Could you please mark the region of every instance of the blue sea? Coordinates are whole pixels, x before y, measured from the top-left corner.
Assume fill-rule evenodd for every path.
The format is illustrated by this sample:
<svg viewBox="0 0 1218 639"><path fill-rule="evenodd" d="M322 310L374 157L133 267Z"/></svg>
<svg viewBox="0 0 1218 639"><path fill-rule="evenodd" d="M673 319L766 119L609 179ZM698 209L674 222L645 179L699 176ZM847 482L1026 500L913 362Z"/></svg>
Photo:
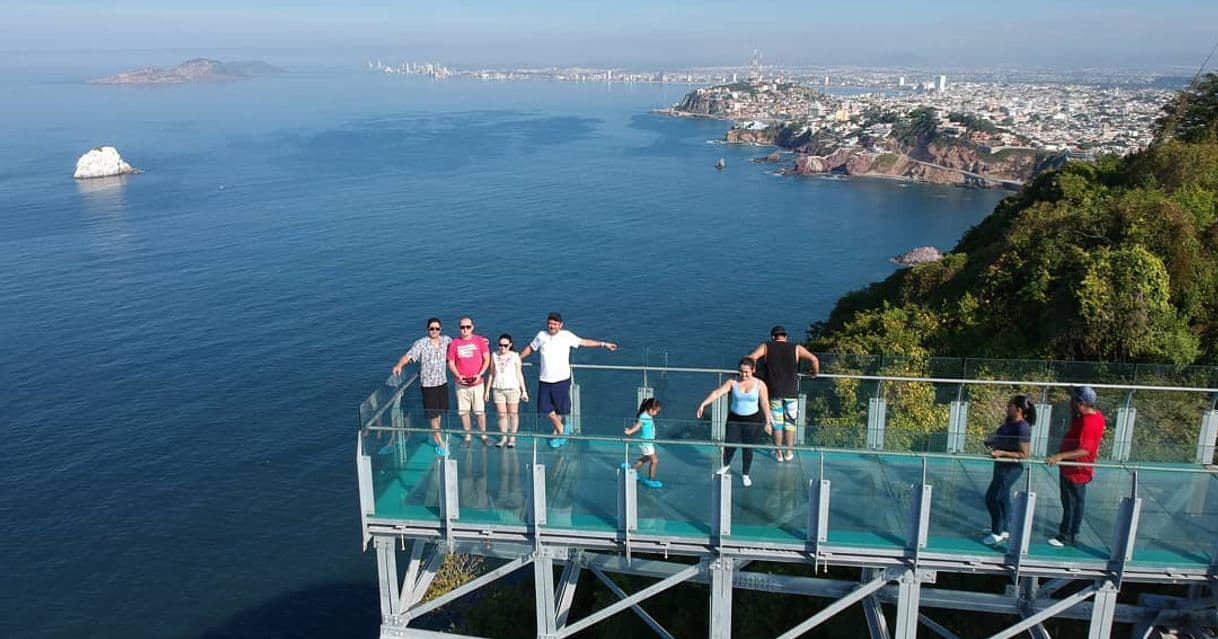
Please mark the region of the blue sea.
<svg viewBox="0 0 1218 639"><path fill-rule="evenodd" d="M356 408L434 314L454 330L458 314L472 314L482 334L514 333L522 343L557 309L581 336L618 341L622 349L605 361L635 363L666 350L674 366L730 363L783 323L798 337L843 294L893 272L889 257L921 244L947 248L990 211L1002 193L872 180L780 177L750 159L768 150L716 144L727 123L656 116L689 86L433 80L368 73L361 60L323 65L284 63L290 74L237 83L160 87L93 86L83 80L150 63L171 64L189 56L76 54L0 56L0 422L0 637L298 637L375 636L378 620L374 555L361 553L354 465ZM102 143L115 145L143 173L120 180L76 182L71 176L77 156Z"/></svg>

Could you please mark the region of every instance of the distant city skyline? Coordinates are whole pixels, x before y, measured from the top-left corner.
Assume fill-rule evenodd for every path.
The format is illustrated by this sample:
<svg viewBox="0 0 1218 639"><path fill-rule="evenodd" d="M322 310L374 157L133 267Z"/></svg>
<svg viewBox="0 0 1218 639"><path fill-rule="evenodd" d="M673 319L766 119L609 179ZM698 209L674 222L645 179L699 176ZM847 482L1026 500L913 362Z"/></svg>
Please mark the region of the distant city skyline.
<svg viewBox="0 0 1218 639"><path fill-rule="evenodd" d="M17 1L0 4L0 49L7 51L175 49L362 49L410 59L432 59L456 66L528 65L667 66L746 64L755 48L764 50L766 64L790 65L843 64L965 68L970 66L1083 67L1195 70L1218 38L1218 2L1167 0L1152 5L1124 0L1078 0L1068 3L1034 0L1018 3L942 1L919 4L884 0L867 3L783 3L767 0L746 3L712 0L653 3L636 0L600 3L585 0L496 3L486 0L449 4L371 0L351 6L332 0L314 2L267 0L253 7L231 0L205 2L118 0L101 4L84 0L49 0L42 2Z"/></svg>

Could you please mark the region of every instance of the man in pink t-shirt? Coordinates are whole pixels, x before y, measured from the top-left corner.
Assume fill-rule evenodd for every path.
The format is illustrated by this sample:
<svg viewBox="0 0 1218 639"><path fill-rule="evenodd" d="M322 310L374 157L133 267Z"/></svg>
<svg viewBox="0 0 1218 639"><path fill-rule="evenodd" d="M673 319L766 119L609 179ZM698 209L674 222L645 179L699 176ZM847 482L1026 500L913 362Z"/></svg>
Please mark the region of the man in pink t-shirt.
<svg viewBox="0 0 1218 639"><path fill-rule="evenodd" d="M487 339L473 333L473 320L468 316L462 316L459 321L459 336L450 343L447 356L448 366L456 381L456 391L458 410L465 433L464 441L467 446L471 441L471 427L469 414L472 410L476 416L483 443L489 445L490 441L486 434L486 422L483 377L490 365L490 353Z"/></svg>
<svg viewBox="0 0 1218 639"><path fill-rule="evenodd" d="M1083 464L1095 464L1105 426L1104 415L1094 407L1097 400L1096 392L1090 386L1081 386L1071 389L1071 409L1073 417L1068 431L1062 438L1058 453L1046 458L1046 465L1053 466L1063 461ZM1049 540L1049 544L1056 547L1075 546L1082 521L1085 503L1086 486L1094 478L1094 466L1061 466L1059 483L1063 512L1058 534Z"/></svg>

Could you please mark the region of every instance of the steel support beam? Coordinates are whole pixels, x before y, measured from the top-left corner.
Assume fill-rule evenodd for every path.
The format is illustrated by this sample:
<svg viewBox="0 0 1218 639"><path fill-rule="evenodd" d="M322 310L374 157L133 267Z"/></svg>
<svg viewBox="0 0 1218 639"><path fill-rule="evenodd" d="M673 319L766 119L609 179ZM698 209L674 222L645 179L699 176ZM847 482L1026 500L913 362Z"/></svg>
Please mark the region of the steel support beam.
<svg viewBox="0 0 1218 639"><path fill-rule="evenodd" d="M709 625L708 638L713 639L729 639L732 635L732 594L735 569L734 560L730 558L721 557L711 561L708 567L708 571L710 583L709 608Z"/></svg>
<svg viewBox="0 0 1218 639"><path fill-rule="evenodd" d="M556 596L556 627L560 628L564 626L568 617L578 583L582 568L576 561L567 561L560 579Z"/></svg>
<svg viewBox="0 0 1218 639"><path fill-rule="evenodd" d="M663 626L646 612L639 604L631 606L632 611L636 613L661 639L674 639L673 635L666 630ZM598 569L593 568L592 571L595 576L620 599L624 599L629 596L614 582L606 575Z"/></svg>
<svg viewBox="0 0 1218 639"><path fill-rule="evenodd" d="M535 604L536 631L538 639L553 639L559 636L558 631L552 558L545 553L539 551L533 559Z"/></svg>
<svg viewBox="0 0 1218 639"><path fill-rule="evenodd" d="M421 567L420 574L417 580L411 587L411 592L409 605L412 606L422 601L441 566L445 555L440 547L436 546L428 556L426 560ZM404 611L408 607L403 607Z"/></svg>
<svg viewBox="0 0 1218 639"><path fill-rule="evenodd" d="M898 578L898 598L894 638L899 639L916 639L919 622L919 608L921 580L916 570L908 570Z"/></svg>
<svg viewBox="0 0 1218 639"><path fill-rule="evenodd" d="M1023 561L1027 556L1033 531L1036 502L1036 493L1028 490L1016 493L1013 503L1013 515L1011 525L1011 537L1008 541L1008 546L1005 558L1006 564L1013 569L1016 578L1020 578L1020 571Z"/></svg>
<svg viewBox="0 0 1218 639"><path fill-rule="evenodd" d="M870 639L890 639L891 636L888 629L887 620L883 612L881 602L878 596L873 595L866 598L861 602L868 627Z"/></svg>
<svg viewBox="0 0 1218 639"><path fill-rule="evenodd" d="M731 534L732 477L729 472L713 474L711 485L712 491L711 495L712 529L712 545L719 546L723 543L723 538Z"/></svg>
<svg viewBox="0 0 1218 639"><path fill-rule="evenodd" d="M943 639L959 639L959 637L948 629L924 614L919 613L918 618L919 622L929 630L930 630Z"/></svg>
<svg viewBox="0 0 1218 639"><path fill-rule="evenodd" d="M783 634L779 635L778 639L794 639L800 636L836 615L836 614L871 595L886 585L888 579L886 575L859 585L848 594L837 600L808 619L802 622Z"/></svg>
<svg viewBox="0 0 1218 639"><path fill-rule="evenodd" d="M1105 580L1097 586L1093 600L1092 614L1090 621L1088 639L1108 639L1111 634L1114 620L1115 606L1117 601L1118 587L1113 581Z"/></svg>
<svg viewBox="0 0 1218 639"><path fill-rule="evenodd" d="M705 563L700 564L689 567L640 591L583 618L578 621L563 628L555 636L560 639L572 635L585 629L602 620L607 618L652 596L688 580L705 570Z"/></svg>
<svg viewBox="0 0 1218 639"><path fill-rule="evenodd" d="M578 434L582 433L582 421L581 416L582 412L581 389L580 385L573 380L570 386L571 412L567 417L567 423L570 427L571 432Z"/></svg>
<svg viewBox="0 0 1218 639"><path fill-rule="evenodd" d="M407 619L415 619L483 587L515 571L531 562L533 558L526 556L511 561L426 603L416 606L403 613Z"/></svg>
<svg viewBox="0 0 1218 639"><path fill-rule="evenodd" d="M377 558L378 586L381 614L382 620L387 622L395 619L400 612L400 596L397 578L396 550L394 540L386 537L377 537L374 541Z"/></svg>
<svg viewBox="0 0 1218 639"><path fill-rule="evenodd" d="M1010 639L1033 627L1040 625L1043 621L1053 617L1058 613L1068 609L1082 602L1093 595L1096 590L1095 586L1083 590L1037 612L1028 616L1020 622L992 636L988 639Z"/></svg>
<svg viewBox="0 0 1218 639"><path fill-rule="evenodd" d="M728 397L725 395L713 400L711 407L711 439L714 441L724 441L726 434L726 421L728 413Z"/></svg>
<svg viewBox="0 0 1218 639"><path fill-rule="evenodd" d="M529 466L530 472L528 511L528 521L536 538L537 529L547 523L546 485L545 480L545 466L541 464L533 464Z"/></svg>
<svg viewBox="0 0 1218 639"><path fill-rule="evenodd" d="M819 555L819 546L827 541L829 526L829 513L831 493L831 481L826 479L810 479L808 489L808 500L807 533L806 540L810 551L816 559Z"/></svg>

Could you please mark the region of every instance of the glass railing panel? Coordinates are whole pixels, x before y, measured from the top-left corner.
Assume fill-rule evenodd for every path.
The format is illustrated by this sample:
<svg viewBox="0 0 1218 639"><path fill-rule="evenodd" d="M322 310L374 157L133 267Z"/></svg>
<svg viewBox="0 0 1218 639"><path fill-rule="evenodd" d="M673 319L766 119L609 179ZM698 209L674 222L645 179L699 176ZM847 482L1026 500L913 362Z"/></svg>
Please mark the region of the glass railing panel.
<svg viewBox="0 0 1218 639"><path fill-rule="evenodd" d="M888 456L850 452L825 452L824 457L824 477L831 482L831 491L828 540L829 544L881 548L904 548L906 536L906 516L909 506L912 485L920 480L921 468L919 459L903 456ZM820 457L812 457L809 461L819 467Z"/></svg>
<svg viewBox="0 0 1218 639"><path fill-rule="evenodd" d="M1129 494L1132 474L1122 468L1097 467L1092 481L1086 484L1082 521L1077 537L1077 546L1060 548L1050 545L1048 540L1058 536L1062 518L1061 479L1060 468L1034 464L1029 466L1033 489L1037 494L1037 500L1033 533L1029 548L1029 556L1056 560L1105 561L1109 560L1113 526L1121 499Z"/></svg>
<svg viewBox="0 0 1218 639"><path fill-rule="evenodd" d="M484 443L476 435L468 445L464 443L461 435L453 432L450 436L449 456L457 462L459 514L458 521L465 523L478 523L508 525L524 525L527 521L527 505L530 494L531 475L528 467L532 460L533 435L519 434L515 436L514 446L508 446L513 440L497 436ZM497 445L502 439L504 446Z"/></svg>
<svg viewBox="0 0 1218 639"><path fill-rule="evenodd" d="M739 447L730 466L732 482L732 538L781 543L803 543L806 538L807 520L808 480L816 474L816 454L798 450L791 461L778 461L771 444L758 444L752 448L753 460L749 475L751 486L743 486L743 456L748 447Z"/></svg>
<svg viewBox="0 0 1218 639"><path fill-rule="evenodd" d="M956 398L958 385L948 385L917 381L884 381L882 385L882 394L886 401L885 450L896 452L945 452L947 445L950 401Z"/></svg>
<svg viewBox="0 0 1218 639"><path fill-rule="evenodd" d="M872 399L877 397L878 382L865 380L822 377L813 379L805 378L801 380L801 393L806 396L804 439L804 445L820 447L865 449L868 443L868 414Z"/></svg>
<svg viewBox="0 0 1218 639"><path fill-rule="evenodd" d="M1137 390L1128 396L1132 417L1132 433L1124 450L1130 462L1177 463L1193 463L1196 459L1198 438L1204 413L1210 409L1211 400L1208 394L1197 392L1181 392ZM1114 417L1120 406L1113 407ZM1153 381L1170 383L1167 379Z"/></svg>
<svg viewBox="0 0 1218 639"><path fill-rule="evenodd" d="M660 462L655 477L663 486L658 488L649 487L641 480L637 487L637 532L642 534L663 535L688 538L706 538L710 533L712 519L711 506L712 477L721 464L721 448L712 444L683 443L679 444L654 444ZM623 446L622 463L633 464L641 456L640 441L634 440ZM648 477L647 465L637 469L640 480ZM665 424L659 423L657 427L664 431ZM612 483L616 487L616 474Z"/></svg>
<svg viewBox="0 0 1218 639"><path fill-rule="evenodd" d="M975 455L989 455L990 449L984 444L1006 420L1008 403L1018 395L1026 396L1034 405L1039 403L1044 388L1033 384L1005 385L970 384L966 388L963 398L967 403L965 439L963 453ZM1009 371L1016 374L1020 371Z"/></svg>
<svg viewBox="0 0 1218 639"><path fill-rule="evenodd" d="M616 481L617 471L626 458L625 446L621 442L587 438L582 436L566 437L566 444L558 448L551 447L549 438L539 438L533 442L536 462L545 466L547 527L585 531L610 532L618 530ZM597 419L590 423L595 427Z"/></svg>
<svg viewBox="0 0 1218 639"><path fill-rule="evenodd" d="M1132 561L1141 564L1201 567L1210 565L1214 561L1213 552L1218 539L1218 477L1208 472L1187 472L1159 470L1141 470L1138 474L1138 493L1142 501L1140 518Z"/></svg>
<svg viewBox="0 0 1218 639"><path fill-rule="evenodd" d="M985 498L994 470L994 462L974 457L935 457L927 457L927 482L933 487L928 536L927 551L976 554L991 552L1000 554L1005 548L986 547L980 539L989 532L990 520Z"/></svg>
<svg viewBox="0 0 1218 639"><path fill-rule="evenodd" d="M361 433L365 452L371 463L374 503L374 517L434 521L440 518L440 472L435 449L427 432L399 430L366 430ZM407 415L407 423L413 424L416 420Z"/></svg>

